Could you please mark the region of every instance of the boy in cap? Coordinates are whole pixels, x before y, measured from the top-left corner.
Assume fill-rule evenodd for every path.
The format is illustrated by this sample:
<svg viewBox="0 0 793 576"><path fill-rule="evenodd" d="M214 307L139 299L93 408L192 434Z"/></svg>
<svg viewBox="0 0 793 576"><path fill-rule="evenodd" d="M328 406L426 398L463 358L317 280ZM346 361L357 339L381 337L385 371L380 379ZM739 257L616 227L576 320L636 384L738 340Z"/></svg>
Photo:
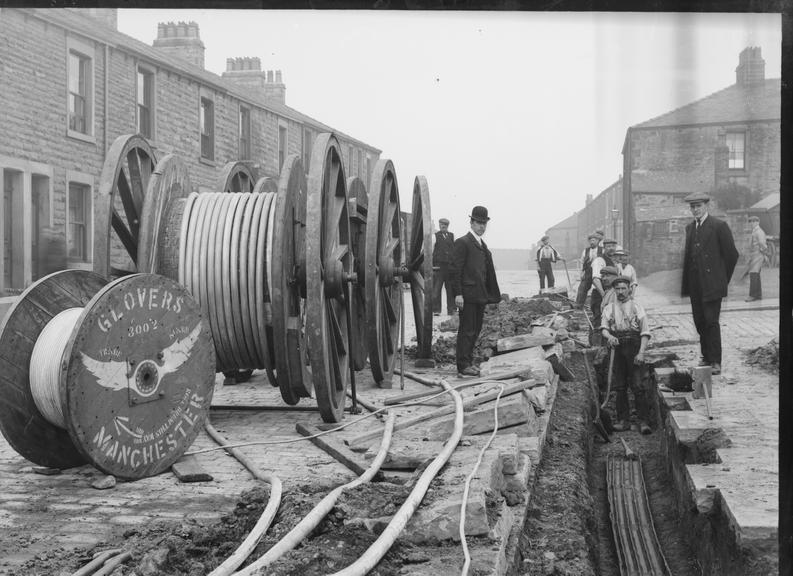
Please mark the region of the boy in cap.
<svg viewBox="0 0 793 576"><path fill-rule="evenodd" d="M759 218L753 215L748 218L749 223L752 227L749 253L747 258L748 266L746 272L749 276L750 283L749 296L745 301L749 302L762 299L761 271L765 256L768 252L767 242L765 233L759 224Z"/></svg>
<svg viewBox="0 0 793 576"><path fill-rule="evenodd" d="M455 241L452 268L452 289L459 314L459 324L456 347L456 362L459 376L479 376L479 369L473 365L473 350L481 329L486 304L500 302L500 291L496 277L491 253L482 238L489 220L487 208L475 205L470 216L470 232Z"/></svg>
<svg viewBox="0 0 793 576"><path fill-rule="evenodd" d="M643 434L650 434L650 405L652 380L644 356L650 337L649 325L644 309L630 297L630 279L624 276L617 276L612 283L616 297L604 307L601 325L601 331L608 347L614 349L614 362L612 380L616 394L617 421L614 425L615 431L625 431L630 429L630 410L628 392L628 387L632 389L638 420L639 431Z"/></svg>
<svg viewBox="0 0 793 576"><path fill-rule="evenodd" d="M619 275L625 276L630 279L631 296L635 298L637 294L638 282L637 275L635 269L628 261L629 252L619 245L617 245L615 250L613 259L616 261L616 265Z"/></svg>
<svg viewBox="0 0 793 576"><path fill-rule="evenodd" d="M439 315L441 311L441 294L444 284L446 289L446 311L449 316L456 310L451 285L451 273L454 245L454 234L448 231L449 219L442 218L438 220L440 230L435 233L435 241L433 251L433 267L437 266L438 270L433 273L433 311L435 315Z"/></svg>
<svg viewBox="0 0 793 576"><path fill-rule="evenodd" d="M713 374L721 374L722 350L719 320L722 298L727 296L727 288L739 256L728 224L708 214L709 195L695 192L684 199L689 204L694 220L686 226L686 233L681 296L690 296L694 323L699 335L703 365L711 365Z"/></svg>
<svg viewBox="0 0 793 576"><path fill-rule="evenodd" d="M602 255L603 250L600 244L601 237L597 232L593 232L588 235L588 246L582 253L581 260L580 281L577 292L576 303L578 307L583 307L587 296L592 286L592 262L598 257Z"/></svg>
<svg viewBox="0 0 793 576"><path fill-rule="evenodd" d="M550 238L547 234L541 237L541 245L536 252L537 269L539 277L541 290L545 288L545 282L547 277L548 288L553 288L555 284L555 280L553 272L552 264L559 260L563 259L555 249L549 243Z"/></svg>

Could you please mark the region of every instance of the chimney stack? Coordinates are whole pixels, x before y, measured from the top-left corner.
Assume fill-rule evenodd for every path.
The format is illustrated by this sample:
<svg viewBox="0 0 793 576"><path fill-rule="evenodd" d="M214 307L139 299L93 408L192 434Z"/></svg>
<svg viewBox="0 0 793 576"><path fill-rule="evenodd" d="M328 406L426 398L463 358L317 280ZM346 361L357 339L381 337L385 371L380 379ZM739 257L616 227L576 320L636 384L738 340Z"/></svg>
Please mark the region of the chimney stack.
<svg viewBox="0 0 793 576"><path fill-rule="evenodd" d="M260 57L238 57L236 58L227 58L227 70L221 74L223 78L241 87L249 89L265 99L285 105L285 87L280 70L275 71L271 70L263 71L261 65Z"/></svg>
<svg viewBox="0 0 793 576"><path fill-rule="evenodd" d="M153 43L154 47L169 55L183 59L203 69L204 67L205 47L200 38L198 24L192 21L175 23L171 22L158 24L158 34Z"/></svg>
<svg viewBox="0 0 793 576"><path fill-rule="evenodd" d="M107 26L114 30L118 30L117 21L118 9L114 8L86 8L87 12L90 17Z"/></svg>
<svg viewBox="0 0 793 576"><path fill-rule="evenodd" d="M739 64L736 68L736 84L743 86L749 86L763 83L765 79L765 62L761 55L761 47L747 47L739 54Z"/></svg>

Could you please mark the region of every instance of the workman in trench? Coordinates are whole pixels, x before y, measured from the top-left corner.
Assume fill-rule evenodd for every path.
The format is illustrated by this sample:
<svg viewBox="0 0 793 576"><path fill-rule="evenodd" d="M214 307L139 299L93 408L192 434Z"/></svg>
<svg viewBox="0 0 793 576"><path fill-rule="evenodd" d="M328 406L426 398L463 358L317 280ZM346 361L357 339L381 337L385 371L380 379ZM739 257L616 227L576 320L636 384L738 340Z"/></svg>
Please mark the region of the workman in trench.
<svg viewBox="0 0 793 576"><path fill-rule="evenodd" d="M613 427L616 432L630 430L630 412L628 388L632 389L638 420L638 429L643 435L652 433L650 407L652 380L651 366L645 361L645 351L650 338L650 334L647 316L642 306L633 300L630 293L630 278L618 275L611 283L616 297L603 308L601 323L601 333L609 348L614 350L614 359L612 379L612 388L616 394L616 404L617 420Z"/></svg>

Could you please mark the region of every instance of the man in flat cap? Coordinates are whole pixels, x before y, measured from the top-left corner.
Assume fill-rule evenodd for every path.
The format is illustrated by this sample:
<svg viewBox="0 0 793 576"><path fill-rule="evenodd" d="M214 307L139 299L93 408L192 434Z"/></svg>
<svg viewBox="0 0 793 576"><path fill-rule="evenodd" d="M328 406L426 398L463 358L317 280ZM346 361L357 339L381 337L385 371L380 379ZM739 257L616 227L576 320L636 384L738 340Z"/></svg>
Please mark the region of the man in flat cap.
<svg viewBox="0 0 793 576"><path fill-rule="evenodd" d="M603 245L603 253L592 261L592 277L593 289L590 302L591 311L593 316L592 324L596 327L600 324L602 304L606 289L602 282L601 275L601 269L607 266L616 268L616 262L614 258L614 254L617 244L616 240L609 238L604 238L602 243Z"/></svg>
<svg viewBox="0 0 793 576"><path fill-rule="evenodd" d="M748 218L749 223L752 228L751 234L751 238L747 260L747 269L744 275L748 274L750 282L749 297L745 300L749 302L762 299L761 272L762 266L765 258L768 253L766 235L759 223L759 217L753 215Z"/></svg>
<svg viewBox="0 0 793 576"><path fill-rule="evenodd" d="M550 244L550 239L548 235L544 235L541 239L541 244L536 253L537 270L539 277L541 290L546 287L546 278L548 288L553 288L555 284L555 280L552 265L557 261L563 259L556 250Z"/></svg>
<svg viewBox="0 0 793 576"><path fill-rule="evenodd" d="M451 285L451 270L454 246L454 234L448 231L449 219L442 218L438 220L440 230L435 233L435 240L433 252L433 267L439 268L433 272L433 311L435 315L439 315L441 311L441 294L444 284L446 291L446 311L449 316L456 310Z"/></svg>
<svg viewBox="0 0 793 576"><path fill-rule="evenodd" d="M631 281L630 287L631 289L631 295L634 299L637 296L638 280L637 274L635 268L628 262L629 256L629 252L621 246L617 244L613 257L616 261L616 265L619 275L628 277Z"/></svg>
<svg viewBox="0 0 793 576"><path fill-rule="evenodd" d="M695 192L684 199L689 204L694 220L686 226L686 232L682 286L681 293L683 297L690 296L694 323L700 337L700 346L703 365L711 365L713 374L721 374L722 350L719 320L722 298L727 297L727 287L735 268L738 258L738 254L730 228L726 223L708 214L709 195Z"/></svg>
<svg viewBox="0 0 793 576"><path fill-rule="evenodd" d="M624 276L618 276L611 282L616 297L604 307L600 329L608 347L614 350L613 381L616 395L617 421L614 426L615 431L625 431L630 429L630 410L628 392L628 386L633 392L637 415L639 431L643 434L650 434L650 402L652 398L652 384L649 368L645 361L644 354L650 338L650 332L647 316L642 306L635 302L630 295L630 279Z"/></svg>
<svg viewBox="0 0 793 576"><path fill-rule="evenodd" d="M452 288L459 313L459 324L456 347L456 362L459 376L479 376L479 369L473 365L473 350L481 329L486 305L500 302L500 291L496 277L491 253L482 238L489 220L487 208L475 205L470 215L470 232L455 241L454 246L452 274Z"/></svg>
<svg viewBox="0 0 793 576"><path fill-rule="evenodd" d="M580 282L578 287L576 301L577 306L581 307L585 304L586 298L592 286L592 262L599 256L603 255L603 249L600 243L602 238L597 231L588 234L588 246L584 250L581 257Z"/></svg>

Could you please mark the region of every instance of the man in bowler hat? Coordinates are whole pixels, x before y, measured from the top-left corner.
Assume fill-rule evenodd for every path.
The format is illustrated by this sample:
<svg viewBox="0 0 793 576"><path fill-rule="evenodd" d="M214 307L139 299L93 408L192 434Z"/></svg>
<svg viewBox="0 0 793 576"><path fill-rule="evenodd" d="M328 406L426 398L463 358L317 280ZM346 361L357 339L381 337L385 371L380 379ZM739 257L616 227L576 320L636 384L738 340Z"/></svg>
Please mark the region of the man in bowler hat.
<svg viewBox="0 0 793 576"><path fill-rule="evenodd" d="M722 298L727 296L727 287L736 265L739 255L734 243L733 235L727 223L708 214L709 195L695 192L684 199L689 204L694 220L686 226L684 261L681 295L690 297L694 323L699 335L703 365L711 365L713 374L721 374L722 352L719 320Z"/></svg>
<svg viewBox="0 0 793 576"><path fill-rule="evenodd" d="M456 310L451 285L451 270L454 246L454 234L448 231L449 220L441 217L438 221L440 230L435 233L435 239L433 251L433 268L437 267L433 274L433 311L435 315L439 315L441 311L441 294L444 284L446 289L446 311L449 316Z"/></svg>
<svg viewBox="0 0 793 576"><path fill-rule="evenodd" d="M454 244L452 275L452 288L459 313L459 324L456 348L456 362L459 376L479 376L479 369L473 365L473 350L481 329L486 305L500 302L500 291L496 277L491 253L482 238L490 219L487 208L475 205L470 215L470 231L464 236L456 240Z"/></svg>

